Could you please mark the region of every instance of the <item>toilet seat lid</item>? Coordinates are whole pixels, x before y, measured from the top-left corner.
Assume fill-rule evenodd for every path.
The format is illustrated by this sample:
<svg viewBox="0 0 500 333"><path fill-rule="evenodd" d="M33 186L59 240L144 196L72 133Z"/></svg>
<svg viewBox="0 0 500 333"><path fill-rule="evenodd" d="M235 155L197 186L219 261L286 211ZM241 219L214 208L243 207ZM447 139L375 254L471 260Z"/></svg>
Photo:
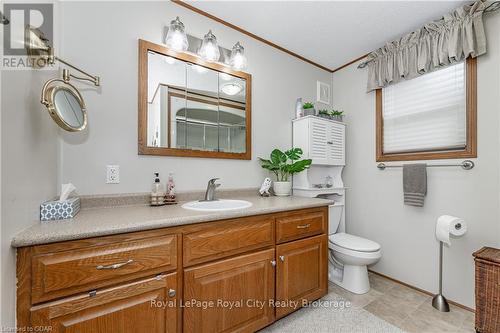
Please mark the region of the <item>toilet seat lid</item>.
<svg viewBox="0 0 500 333"><path fill-rule="evenodd" d="M329 241L334 244L343 248L363 252L374 252L380 250L381 246L377 243L373 241L363 238L345 233L337 233L329 236Z"/></svg>

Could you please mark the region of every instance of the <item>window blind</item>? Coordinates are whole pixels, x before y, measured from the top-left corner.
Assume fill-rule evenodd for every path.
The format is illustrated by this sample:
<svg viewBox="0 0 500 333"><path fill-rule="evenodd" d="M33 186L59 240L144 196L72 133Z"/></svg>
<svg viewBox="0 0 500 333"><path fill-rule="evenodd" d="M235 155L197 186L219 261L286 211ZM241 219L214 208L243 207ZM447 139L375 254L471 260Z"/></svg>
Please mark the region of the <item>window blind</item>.
<svg viewBox="0 0 500 333"><path fill-rule="evenodd" d="M463 149L466 145L466 78L465 63L463 62L424 75L411 80L405 81L383 88L383 153L395 153Z"/></svg>

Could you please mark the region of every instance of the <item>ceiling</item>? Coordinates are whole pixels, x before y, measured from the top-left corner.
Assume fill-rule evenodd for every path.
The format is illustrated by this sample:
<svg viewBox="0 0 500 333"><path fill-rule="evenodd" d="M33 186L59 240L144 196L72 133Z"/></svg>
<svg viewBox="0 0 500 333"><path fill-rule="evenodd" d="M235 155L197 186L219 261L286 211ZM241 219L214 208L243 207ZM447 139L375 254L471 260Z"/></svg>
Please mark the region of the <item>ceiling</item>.
<svg viewBox="0 0 500 333"><path fill-rule="evenodd" d="M437 19L457 7L470 1L451 1L230 1L189 1L188 4L282 47L313 62L333 70L381 46L387 41L392 40L423 25L429 21Z"/></svg>

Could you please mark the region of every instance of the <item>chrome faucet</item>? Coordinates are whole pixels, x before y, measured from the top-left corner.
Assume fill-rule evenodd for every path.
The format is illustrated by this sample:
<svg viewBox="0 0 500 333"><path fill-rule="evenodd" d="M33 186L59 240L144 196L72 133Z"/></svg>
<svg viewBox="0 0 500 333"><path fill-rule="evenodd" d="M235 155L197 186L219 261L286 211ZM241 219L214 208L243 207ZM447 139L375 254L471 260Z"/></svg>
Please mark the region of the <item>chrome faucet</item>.
<svg viewBox="0 0 500 333"><path fill-rule="evenodd" d="M215 197L215 192L216 188L220 186L221 184L215 182L221 178L213 178L208 181L207 188L204 200L201 201L213 201L217 200Z"/></svg>

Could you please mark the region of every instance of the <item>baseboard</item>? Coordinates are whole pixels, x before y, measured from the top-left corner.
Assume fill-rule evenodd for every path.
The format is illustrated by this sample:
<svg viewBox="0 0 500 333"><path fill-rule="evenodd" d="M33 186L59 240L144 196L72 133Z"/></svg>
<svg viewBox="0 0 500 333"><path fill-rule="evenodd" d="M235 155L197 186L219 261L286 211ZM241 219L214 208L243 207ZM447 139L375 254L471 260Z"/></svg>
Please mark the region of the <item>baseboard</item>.
<svg viewBox="0 0 500 333"><path fill-rule="evenodd" d="M428 295L430 296L434 296L434 293L422 289L411 285L391 277L381 273L374 271L370 269L369 272L380 276L392 281L410 288ZM475 310L471 308L461 304L454 301L448 300L448 303L468 311L475 313Z"/></svg>

